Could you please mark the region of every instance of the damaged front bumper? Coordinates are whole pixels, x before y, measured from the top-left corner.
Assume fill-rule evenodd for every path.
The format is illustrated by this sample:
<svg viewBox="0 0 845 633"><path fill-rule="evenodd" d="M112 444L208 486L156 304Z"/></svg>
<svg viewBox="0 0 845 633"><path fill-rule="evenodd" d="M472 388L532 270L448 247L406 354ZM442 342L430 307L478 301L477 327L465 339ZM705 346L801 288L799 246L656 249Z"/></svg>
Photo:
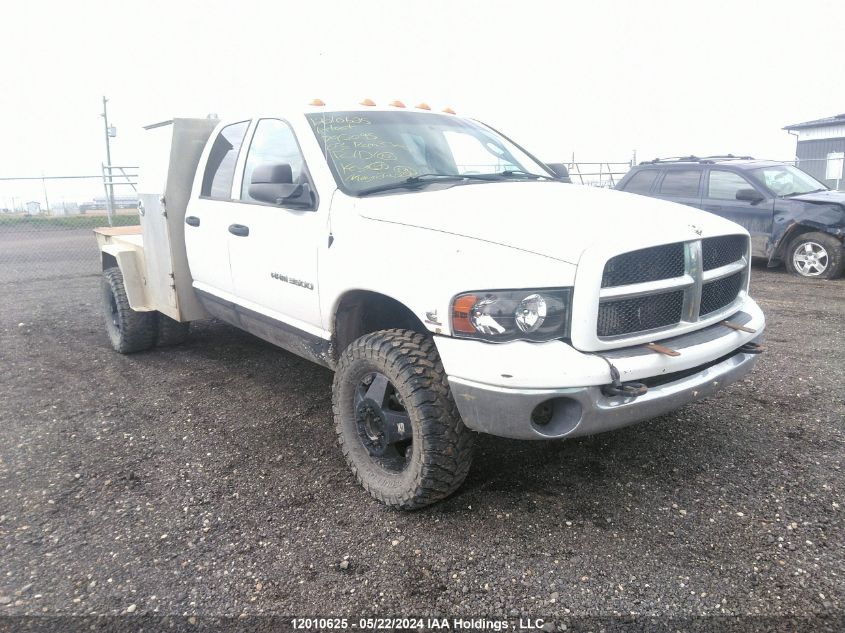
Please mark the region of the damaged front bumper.
<svg viewBox="0 0 845 633"><path fill-rule="evenodd" d="M738 380L750 372L757 360L757 355L739 352L726 359L697 373L649 389L644 395L634 398L606 397L599 386L549 390L512 389L491 387L459 379L450 379L451 389L464 422L469 428L499 436L521 439L550 439L595 434L615 429L670 412L686 404L705 397Z"/></svg>
<svg viewBox="0 0 845 633"><path fill-rule="evenodd" d="M604 358L579 352L558 340L551 344L493 345L470 342L471 347L440 339L438 345L456 404L466 426L476 431L517 439L549 439L582 436L608 431L670 412L686 404L708 396L745 376L755 366L758 356L753 344L761 342L765 322L762 313L752 300L728 320L753 332L733 330L720 324L660 342L667 347L680 352L680 356L671 358L640 346L601 353ZM618 368L623 382L637 381L648 386L647 392L637 397L609 396L601 388L611 382L607 360ZM474 351L474 366L479 368L475 376L468 375L471 364L463 360L462 353Z"/></svg>

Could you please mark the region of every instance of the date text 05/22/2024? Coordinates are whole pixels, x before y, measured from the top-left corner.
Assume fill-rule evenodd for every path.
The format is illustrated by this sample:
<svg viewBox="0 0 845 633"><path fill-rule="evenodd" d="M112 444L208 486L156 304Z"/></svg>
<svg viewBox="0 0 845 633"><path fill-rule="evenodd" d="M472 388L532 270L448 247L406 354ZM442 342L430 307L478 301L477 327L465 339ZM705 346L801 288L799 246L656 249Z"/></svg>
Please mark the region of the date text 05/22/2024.
<svg viewBox="0 0 845 633"><path fill-rule="evenodd" d="M340 630L353 629L369 631L407 629L472 631L539 630L544 626L545 620L537 618L520 618L516 620L475 618L424 618L402 617L368 618L321 618L294 618L290 621L294 630Z"/></svg>

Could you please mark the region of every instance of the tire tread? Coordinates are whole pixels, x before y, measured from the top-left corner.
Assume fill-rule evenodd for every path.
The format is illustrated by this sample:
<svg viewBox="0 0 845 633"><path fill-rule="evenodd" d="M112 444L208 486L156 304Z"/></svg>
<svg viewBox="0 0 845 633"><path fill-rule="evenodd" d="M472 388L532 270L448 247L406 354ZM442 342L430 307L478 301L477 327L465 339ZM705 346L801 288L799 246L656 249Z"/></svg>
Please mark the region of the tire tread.
<svg viewBox="0 0 845 633"><path fill-rule="evenodd" d="M418 509L446 498L459 488L467 476L472 462L475 434L464 426L450 391L447 378L432 338L411 330L391 329L368 334L353 342L342 354L337 367L333 392L333 408L338 439L345 457L357 480L373 497L389 506L407 510ZM343 412L339 397L339 381L343 380L344 369L360 357L390 367L392 373L400 377L396 384L406 390L406 407L415 407L420 414L422 435L425 445L420 466L412 484L403 493L395 495L384 494L371 486L353 458L343 435Z"/></svg>
<svg viewBox="0 0 845 633"><path fill-rule="evenodd" d="M140 312L133 310L130 306L126 292L122 274L119 268L114 267L105 270L103 274L104 291L111 292L114 297L122 327L117 331L109 321L108 305L105 306L106 314L106 325L112 347L119 353L126 354L147 350L155 345L158 333L156 312Z"/></svg>

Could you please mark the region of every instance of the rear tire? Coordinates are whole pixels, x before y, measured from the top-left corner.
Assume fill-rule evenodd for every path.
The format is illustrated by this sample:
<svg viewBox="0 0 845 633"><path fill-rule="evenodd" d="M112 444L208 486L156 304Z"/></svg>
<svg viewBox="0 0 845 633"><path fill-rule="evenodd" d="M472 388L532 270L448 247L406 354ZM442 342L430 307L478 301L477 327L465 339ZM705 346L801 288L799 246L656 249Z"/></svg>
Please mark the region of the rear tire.
<svg viewBox="0 0 845 633"><path fill-rule="evenodd" d="M121 271L117 268L109 268L103 272L102 289L106 329L112 346L117 352L125 354L148 350L155 344L157 336L157 320L155 312L139 312L132 310L127 297Z"/></svg>
<svg viewBox="0 0 845 633"><path fill-rule="evenodd" d="M841 277L845 268L845 253L842 242L830 235L818 232L811 232L802 234L790 242L785 255L786 268L795 275L812 279L833 279Z"/></svg>
<svg viewBox="0 0 845 633"><path fill-rule="evenodd" d="M404 509L421 508L448 497L464 482L471 464L475 434L465 427L456 408L439 355L431 338L417 332L396 329L381 331L363 336L351 344L341 356L335 374L333 388L333 410L339 443L349 465L359 482L373 497L389 506Z"/></svg>
<svg viewBox="0 0 845 633"><path fill-rule="evenodd" d="M161 313L157 313L157 337L156 346L165 347L180 345L188 339L190 324L187 322L179 322Z"/></svg>

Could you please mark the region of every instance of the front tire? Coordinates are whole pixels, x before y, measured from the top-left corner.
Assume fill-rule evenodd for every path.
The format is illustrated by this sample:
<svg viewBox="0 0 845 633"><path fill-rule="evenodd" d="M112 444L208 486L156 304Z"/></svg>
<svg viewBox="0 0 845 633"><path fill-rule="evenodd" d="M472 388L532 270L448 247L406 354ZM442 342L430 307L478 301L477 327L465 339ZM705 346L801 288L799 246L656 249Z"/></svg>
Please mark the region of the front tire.
<svg viewBox="0 0 845 633"><path fill-rule="evenodd" d="M157 321L155 312L140 312L132 310L127 297L122 274L119 268L110 268L104 271L102 281L102 291L106 329L112 346L117 352L125 354L148 350L156 343L157 335Z"/></svg>
<svg viewBox="0 0 845 633"><path fill-rule="evenodd" d="M833 279L841 277L845 268L845 253L843 253L843 244L832 236L818 232L803 233L793 240L788 247L785 260L787 268L790 272L799 276L818 279Z"/></svg>
<svg viewBox="0 0 845 633"><path fill-rule="evenodd" d="M359 482L373 497L389 506L404 509L421 508L448 497L463 483L471 464L475 434L464 426L451 395L444 370L435 346L430 337L409 330L385 330L366 335L353 342L341 356L335 374L333 388L333 410L339 443L349 465Z"/></svg>

